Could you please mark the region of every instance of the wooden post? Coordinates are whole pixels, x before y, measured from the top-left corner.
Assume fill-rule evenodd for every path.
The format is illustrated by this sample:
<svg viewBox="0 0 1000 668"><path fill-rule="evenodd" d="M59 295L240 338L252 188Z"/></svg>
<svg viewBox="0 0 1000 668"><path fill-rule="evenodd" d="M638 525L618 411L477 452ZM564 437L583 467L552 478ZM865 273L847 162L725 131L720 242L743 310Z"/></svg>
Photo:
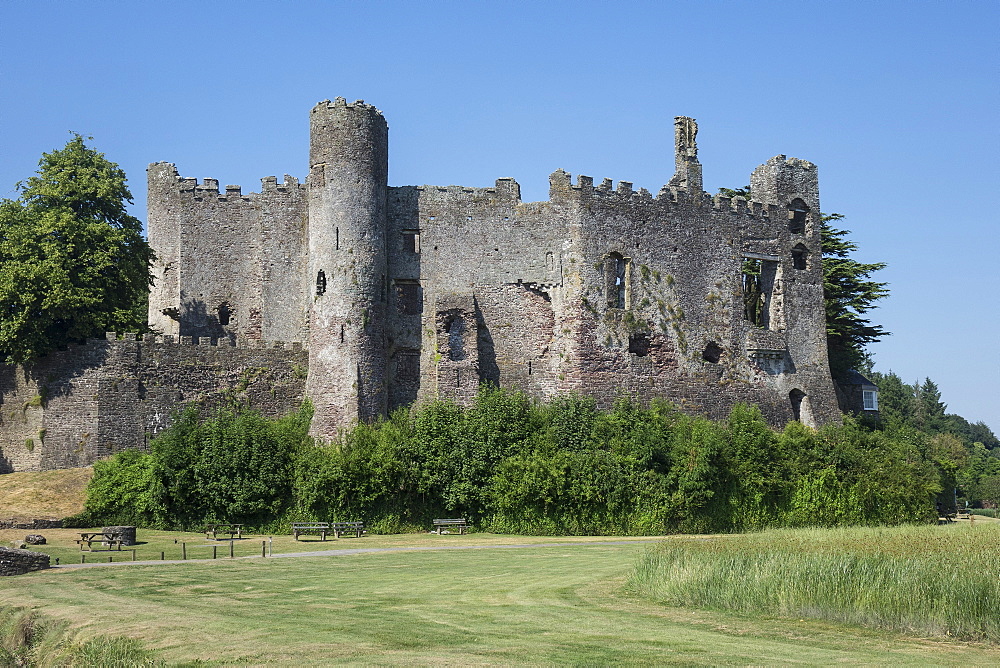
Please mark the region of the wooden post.
<svg viewBox="0 0 1000 668"><path fill-rule="evenodd" d="M161 551L161 561L164 560L165 560L165 552L163 551Z"/></svg>
<svg viewBox="0 0 1000 668"><path fill-rule="evenodd" d="M230 558L234 558L234 541L231 540L229 546L229 556Z"/></svg>
<svg viewBox="0 0 1000 668"><path fill-rule="evenodd" d="M112 563L113 561L113 555L110 555L109 553L108 559L108 563Z"/></svg>
<svg viewBox="0 0 1000 668"><path fill-rule="evenodd" d="M262 557L266 557L266 551L267 541L262 541Z"/></svg>
<svg viewBox="0 0 1000 668"><path fill-rule="evenodd" d="M217 545L213 545L213 560L217 558Z"/></svg>
<svg viewBox="0 0 1000 668"><path fill-rule="evenodd" d="M186 554L186 543L182 541L181 543L182 549L182 559L185 560L187 559Z"/></svg>
<svg viewBox="0 0 1000 668"><path fill-rule="evenodd" d="M132 560L133 562L136 561L136 551L134 548L131 550L132 554Z"/></svg>
<svg viewBox="0 0 1000 668"><path fill-rule="evenodd" d="M86 555L85 553L81 553L81 564L85 564L86 562Z"/></svg>

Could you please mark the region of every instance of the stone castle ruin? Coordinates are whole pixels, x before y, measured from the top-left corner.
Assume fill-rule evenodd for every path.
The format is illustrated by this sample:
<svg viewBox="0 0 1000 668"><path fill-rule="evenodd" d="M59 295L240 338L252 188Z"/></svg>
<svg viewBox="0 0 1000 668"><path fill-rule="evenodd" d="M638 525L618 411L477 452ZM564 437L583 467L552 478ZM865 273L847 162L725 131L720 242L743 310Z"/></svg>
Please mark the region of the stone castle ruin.
<svg viewBox="0 0 1000 668"><path fill-rule="evenodd" d="M162 335L115 335L52 354L28 368L0 369L0 472L83 465L125 447L144 447L181 403L195 401L209 405L235 396L273 416L290 411L307 395L315 406L313 434L329 439L355 420L369 420L411 403L440 397L468 403L484 381L519 390L543 400L565 392L591 395L606 407L623 395L645 402L661 396L690 411L723 418L735 402L756 403L775 426L796 418L812 426L841 419L826 350L817 171L812 163L777 155L752 172L750 201L704 193L693 118L675 118L676 173L656 195L625 181L599 183L558 170L550 176L549 201L522 203L517 182L505 177L486 189L456 186L388 186L388 124L371 104L323 101L311 110L310 168L307 180L264 178L260 193L243 194L240 187L181 177L170 162L149 166L149 240L158 256L148 322Z"/></svg>

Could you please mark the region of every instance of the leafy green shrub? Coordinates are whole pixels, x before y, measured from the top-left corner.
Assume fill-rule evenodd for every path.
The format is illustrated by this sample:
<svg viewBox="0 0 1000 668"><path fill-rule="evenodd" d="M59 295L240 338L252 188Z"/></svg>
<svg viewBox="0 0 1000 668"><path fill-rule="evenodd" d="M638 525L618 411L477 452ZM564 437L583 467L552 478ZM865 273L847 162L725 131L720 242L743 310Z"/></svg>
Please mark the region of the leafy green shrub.
<svg viewBox="0 0 1000 668"><path fill-rule="evenodd" d="M729 532L788 526L825 526L935 521L934 502L946 474L931 456L934 444L918 433L874 432L852 421L816 431L794 421L779 433L769 427L757 407L737 405L724 423L687 415L665 402L653 402L648 408L622 398L609 410L599 410L594 399L577 395L557 397L548 404L537 404L523 394L484 386L468 408L444 400L394 412L388 419L355 426L334 443L316 445L308 437L310 406L280 420L269 420L252 411L230 406L204 416L192 408L175 417L173 426L155 438L148 453L122 452L96 466L85 511L90 524L123 523L169 528L198 528L206 521L241 522L259 530L285 531L292 521L364 521L373 532L410 531L428 527L432 518L466 516L478 529L531 534L659 534L671 532Z"/></svg>

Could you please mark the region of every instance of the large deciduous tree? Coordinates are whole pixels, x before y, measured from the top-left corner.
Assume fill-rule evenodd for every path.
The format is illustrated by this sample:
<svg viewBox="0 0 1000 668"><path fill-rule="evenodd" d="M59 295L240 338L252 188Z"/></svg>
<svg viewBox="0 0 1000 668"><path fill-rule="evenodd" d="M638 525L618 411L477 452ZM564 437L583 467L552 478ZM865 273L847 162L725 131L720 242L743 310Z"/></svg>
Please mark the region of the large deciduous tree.
<svg viewBox="0 0 1000 668"><path fill-rule="evenodd" d="M73 342L115 331L145 331L145 307L152 278L150 271L153 254L142 235L142 222L127 213L126 204L133 202L123 170L86 144L83 136L75 135L63 148L43 155L36 175L16 185L21 195L15 200L0 200L0 363L24 363Z"/></svg>

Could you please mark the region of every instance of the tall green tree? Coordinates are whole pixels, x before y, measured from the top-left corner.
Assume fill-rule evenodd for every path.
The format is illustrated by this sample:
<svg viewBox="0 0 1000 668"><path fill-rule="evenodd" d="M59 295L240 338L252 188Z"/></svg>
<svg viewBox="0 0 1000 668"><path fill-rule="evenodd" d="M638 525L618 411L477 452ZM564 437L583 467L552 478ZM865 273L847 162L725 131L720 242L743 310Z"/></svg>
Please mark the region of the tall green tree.
<svg viewBox="0 0 1000 668"><path fill-rule="evenodd" d="M925 378L924 382L918 386L915 385L915 393L917 397L917 421L921 429L930 434L941 433L947 431L948 424L945 418L946 404L941 401L941 393L937 385L929 378Z"/></svg>
<svg viewBox="0 0 1000 668"><path fill-rule="evenodd" d="M37 174L16 185L21 195L15 200L0 200L0 363L24 363L73 342L100 335L107 331L145 331L145 307L152 278L150 268L154 255L142 235L142 222L127 213L126 204L133 202L124 173L118 166L87 145L83 136L75 135L64 148L42 155Z"/></svg>
<svg viewBox="0 0 1000 668"><path fill-rule="evenodd" d="M891 370L887 373L874 372L869 375L870 380L878 387L879 393L878 400L880 416L884 424L891 426L914 426L917 412L917 404L914 389L911 385L903 382L899 375Z"/></svg>
<svg viewBox="0 0 1000 668"><path fill-rule="evenodd" d="M831 371L835 379L841 378L849 370L867 365L866 346L890 334L881 326L873 323L864 315L875 307L876 302L886 297L889 293L886 283L870 280L871 275L885 267L885 263L861 263L849 256L859 247L847 238L850 231L835 228L832 223L843 218L842 214L822 215L821 242L823 262L827 338Z"/></svg>

